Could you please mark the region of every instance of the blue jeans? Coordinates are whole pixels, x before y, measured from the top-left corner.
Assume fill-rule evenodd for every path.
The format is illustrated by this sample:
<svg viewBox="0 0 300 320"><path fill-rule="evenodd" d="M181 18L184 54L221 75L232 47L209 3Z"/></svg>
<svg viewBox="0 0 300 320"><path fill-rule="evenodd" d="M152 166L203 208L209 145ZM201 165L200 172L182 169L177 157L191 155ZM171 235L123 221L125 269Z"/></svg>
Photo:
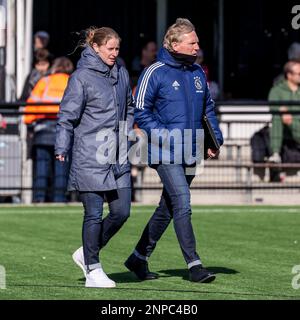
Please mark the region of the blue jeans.
<svg viewBox="0 0 300 320"><path fill-rule="evenodd" d="M80 192L80 200L82 201L84 208L84 216L82 232L83 247L84 253L85 264L88 270L92 270L96 268L100 267L99 260L99 252L108 242L112 237L122 226L128 218L130 214L131 200L131 188L124 188L115 190L103 192ZM109 214L102 220L103 210L103 205L105 196L108 203L109 209Z"/></svg>
<svg viewBox="0 0 300 320"><path fill-rule="evenodd" d="M54 147L45 145L37 145L36 148L34 164L33 197L33 202L43 202L46 200L48 191L49 189L48 185L48 181L51 176L52 171L53 181L52 189L53 195L52 200L55 202L66 202L67 198L66 197L67 182L69 169L69 161L62 162L55 160L54 153Z"/></svg>
<svg viewBox="0 0 300 320"><path fill-rule="evenodd" d="M135 249L135 254L142 259L146 260L151 254L155 248L157 241L159 240L173 218L174 226L177 238L185 260L189 268L202 263L196 251L196 243L191 220L190 189L190 185L194 177L193 175L185 175L185 166L176 164L160 164L155 167L160 177L163 184L163 190L159 205L150 219L144 230L142 235Z"/></svg>

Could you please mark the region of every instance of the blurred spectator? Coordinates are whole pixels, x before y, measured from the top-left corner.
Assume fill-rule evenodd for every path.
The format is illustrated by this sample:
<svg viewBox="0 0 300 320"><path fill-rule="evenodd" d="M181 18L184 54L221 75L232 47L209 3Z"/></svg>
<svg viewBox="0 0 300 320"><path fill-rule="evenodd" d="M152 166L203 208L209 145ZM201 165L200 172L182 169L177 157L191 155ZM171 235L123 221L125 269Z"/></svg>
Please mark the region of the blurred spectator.
<svg viewBox="0 0 300 320"><path fill-rule="evenodd" d="M204 63L204 53L202 49L200 48L197 53L197 58L195 62L196 63L200 65L204 71L207 77L208 77L208 68Z"/></svg>
<svg viewBox="0 0 300 320"><path fill-rule="evenodd" d="M37 31L34 35L34 41L33 45L34 47L34 51L36 51L39 49L45 49L48 47L50 39L50 36L48 32L44 31Z"/></svg>
<svg viewBox="0 0 300 320"><path fill-rule="evenodd" d="M33 148L32 152L34 173L33 182L33 202L44 202L50 199L56 202L66 202L66 195L67 177L69 164L68 161L63 162L55 161L54 150L56 127L56 115L59 110L59 105L53 105L49 106L26 106L24 111L30 113L38 112L43 114L25 114L24 121L28 126L29 132L32 132L32 142ZM67 58L61 57L54 60L51 70L51 74L40 79L34 88L27 102L57 102L61 100L68 81L69 75L73 70L73 63ZM48 181L53 175L53 198L48 192ZM54 173L51 175L51 170Z"/></svg>
<svg viewBox="0 0 300 320"><path fill-rule="evenodd" d="M137 84L137 80L140 75L144 69L151 65L156 60L157 50L157 46L155 41L147 39L143 39L143 41L141 45L140 54L133 59L132 64L131 73L133 85L135 86Z"/></svg>
<svg viewBox="0 0 300 320"><path fill-rule="evenodd" d="M272 125L270 133L270 145L272 154L268 161L278 163L284 162L285 163L291 163L300 162L300 114L291 114L286 112L291 110L296 111L300 111L300 106L271 106L271 110L275 111L279 110L283 114L274 114L272 117ZM295 101L300 102L300 61L288 61L284 67L284 79L273 86L269 93L268 101ZM279 170L276 170L275 173L271 171L271 181L281 181Z"/></svg>
<svg viewBox="0 0 300 320"><path fill-rule="evenodd" d="M213 100L217 100L219 98L220 94L220 92L218 84L210 79L210 75L208 66L204 63L204 53L202 49L199 49L197 53L197 58L195 62L201 66L206 75L207 80L209 87L211 96Z"/></svg>
<svg viewBox="0 0 300 320"><path fill-rule="evenodd" d="M300 63L300 43L298 42L293 42L289 47L287 53L288 57L288 61L299 61ZM285 78L283 73L281 73L274 78L273 82L273 86L274 86L284 80Z"/></svg>
<svg viewBox="0 0 300 320"><path fill-rule="evenodd" d="M293 42L288 49L288 60L300 61L300 43L298 42Z"/></svg>
<svg viewBox="0 0 300 320"><path fill-rule="evenodd" d="M27 100L31 93L31 92L36 84L42 77L46 75L49 70L51 63L51 56L48 50L46 49L38 49L34 54L34 60L33 62L34 66L30 74L27 76L20 99L21 100Z"/></svg>

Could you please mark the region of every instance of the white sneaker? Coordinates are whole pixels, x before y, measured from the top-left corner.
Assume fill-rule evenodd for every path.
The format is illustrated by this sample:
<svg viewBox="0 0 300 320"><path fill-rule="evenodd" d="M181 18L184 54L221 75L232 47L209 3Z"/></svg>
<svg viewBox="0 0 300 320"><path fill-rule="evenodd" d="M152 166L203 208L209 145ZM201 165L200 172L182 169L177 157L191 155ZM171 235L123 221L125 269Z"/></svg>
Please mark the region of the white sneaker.
<svg viewBox="0 0 300 320"><path fill-rule="evenodd" d="M87 272L84 261L83 247L82 246L74 252L72 256L73 260L82 270L84 274L84 277L86 277Z"/></svg>
<svg viewBox="0 0 300 320"><path fill-rule="evenodd" d="M113 280L109 279L105 273L102 268L99 268L95 269L86 274L86 278L85 287L89 287L106 288L111 288L116 287L116 283Z"/></svg>

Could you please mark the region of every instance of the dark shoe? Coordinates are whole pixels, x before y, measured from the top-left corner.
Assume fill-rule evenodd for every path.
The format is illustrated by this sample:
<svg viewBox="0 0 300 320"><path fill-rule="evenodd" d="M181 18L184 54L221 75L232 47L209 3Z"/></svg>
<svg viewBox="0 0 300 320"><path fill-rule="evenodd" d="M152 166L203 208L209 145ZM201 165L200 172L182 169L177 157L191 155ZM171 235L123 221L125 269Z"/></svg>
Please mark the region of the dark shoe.
<svg viewBox="0 0 300 320"><path fill-rule="evenodd" d="M148 262L141 259L140 259L133 254L131 254L124 264L127 268L131 271L141 280L151 280L156 279L158 278L158 274L150 272L148 268Z"/></svg>
<svg viewBox="0 0 300 320"><path fill-rule="evenodd" d="M214 281L216 277L214 273L206 269L201 265L198 265L194 266L189 269L189 277L190 281L194 282L207 283Z"/></svg>

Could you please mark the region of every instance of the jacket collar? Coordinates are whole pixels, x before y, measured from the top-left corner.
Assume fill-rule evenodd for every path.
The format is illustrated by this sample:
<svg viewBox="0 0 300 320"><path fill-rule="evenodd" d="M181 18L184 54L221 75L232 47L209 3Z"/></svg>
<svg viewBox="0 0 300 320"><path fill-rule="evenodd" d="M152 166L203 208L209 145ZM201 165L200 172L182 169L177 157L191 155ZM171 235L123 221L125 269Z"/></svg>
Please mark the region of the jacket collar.
<svg viewBox="0 0 300 320"><path fill-rule="evenodd" d="M160 61L175 68L183 68L184 66L184 64L175 59L166 48L162 47L159 51L158 56L158 61ZM193 69L197 68L197 64L192 64L192 65L188 67Z"/></svg>

